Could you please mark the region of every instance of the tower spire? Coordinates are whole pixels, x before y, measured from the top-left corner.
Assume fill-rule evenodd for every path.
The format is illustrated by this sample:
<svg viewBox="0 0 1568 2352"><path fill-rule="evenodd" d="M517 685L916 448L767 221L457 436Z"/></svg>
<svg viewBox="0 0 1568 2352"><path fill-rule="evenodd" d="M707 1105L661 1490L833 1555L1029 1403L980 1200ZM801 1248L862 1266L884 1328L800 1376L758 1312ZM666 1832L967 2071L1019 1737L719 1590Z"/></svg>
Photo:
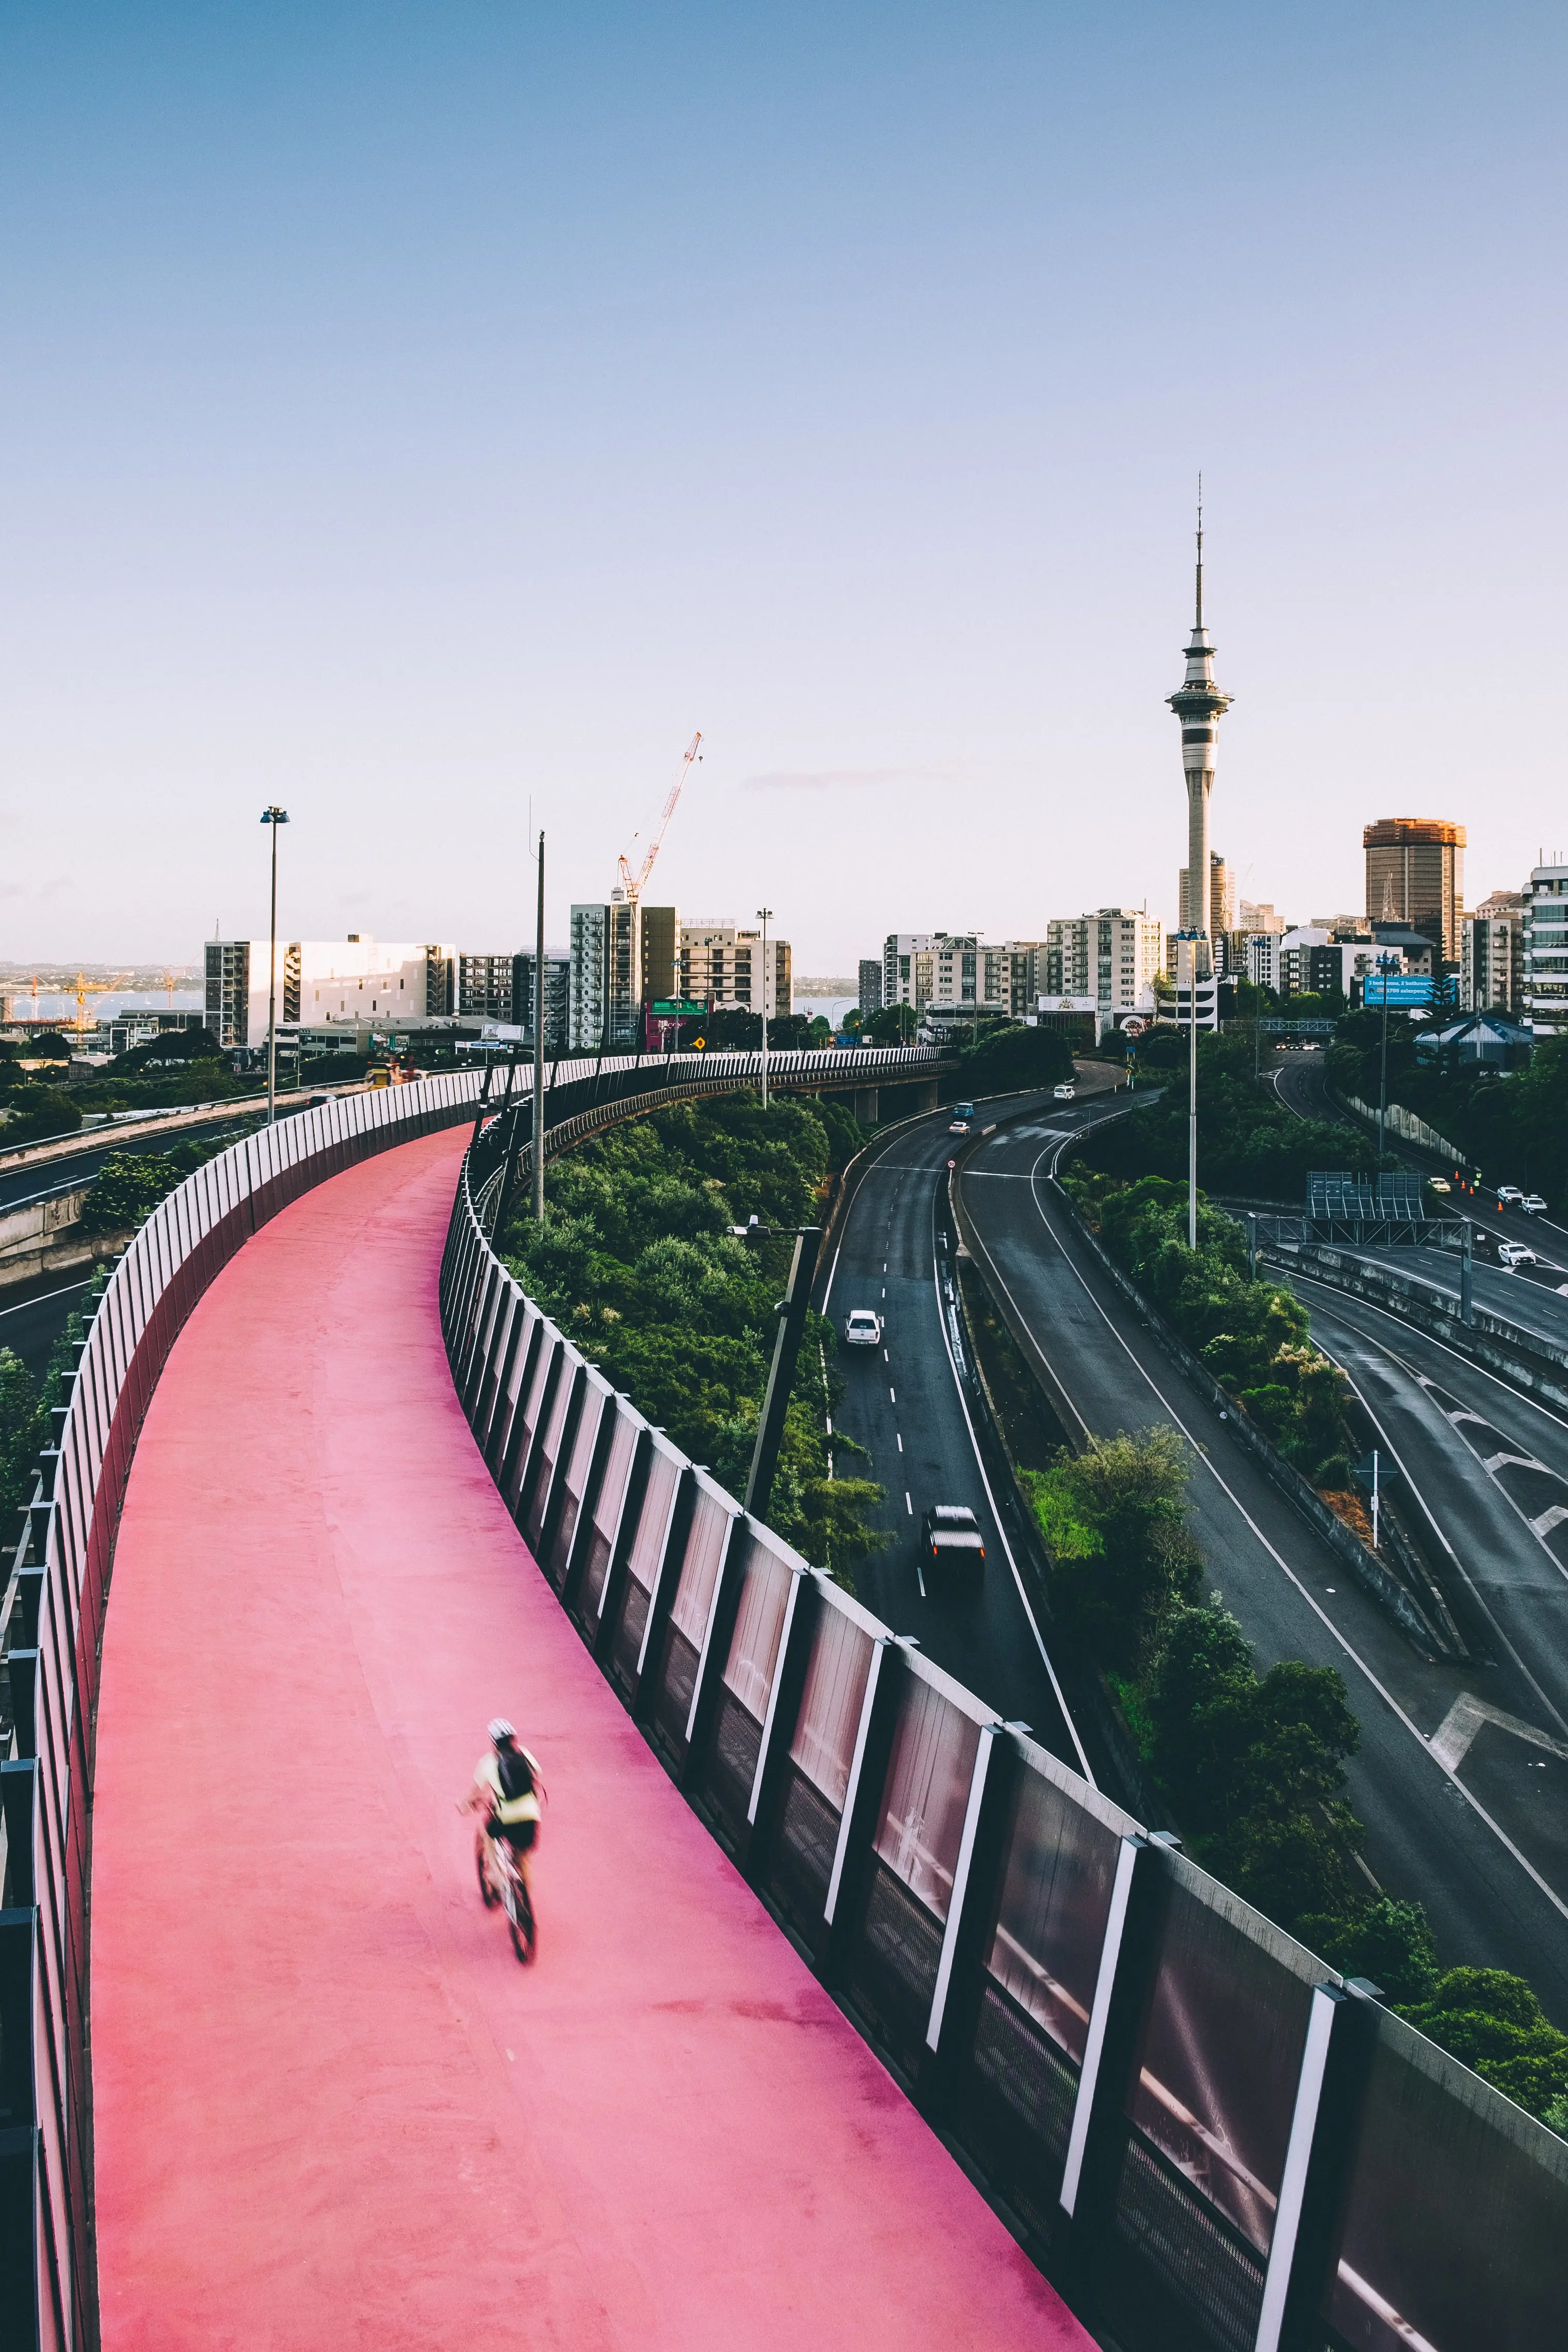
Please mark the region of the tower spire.
<svg viewBox="0 0 1568 2352"><path fill-rule="evenodd" d="M1195 629L1201 632L1203 625L1203 525L1202 477L1199 471L1197 481L1196 591L1196 608Z"/></svg>

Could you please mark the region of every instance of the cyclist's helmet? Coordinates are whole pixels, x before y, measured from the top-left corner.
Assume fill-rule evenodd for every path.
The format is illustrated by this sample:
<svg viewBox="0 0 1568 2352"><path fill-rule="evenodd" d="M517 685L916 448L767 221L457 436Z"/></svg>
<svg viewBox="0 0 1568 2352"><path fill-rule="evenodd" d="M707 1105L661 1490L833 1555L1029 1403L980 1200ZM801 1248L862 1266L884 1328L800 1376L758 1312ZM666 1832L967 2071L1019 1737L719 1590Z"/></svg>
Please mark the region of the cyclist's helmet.
<svg viewBox="0 0 1568 2352"><path fill-rule="evenodd" d="M486 1735L494 1746L498 1747L516 1738L515 1727L505 1718L497 1717L488 1724Z"/></svg>

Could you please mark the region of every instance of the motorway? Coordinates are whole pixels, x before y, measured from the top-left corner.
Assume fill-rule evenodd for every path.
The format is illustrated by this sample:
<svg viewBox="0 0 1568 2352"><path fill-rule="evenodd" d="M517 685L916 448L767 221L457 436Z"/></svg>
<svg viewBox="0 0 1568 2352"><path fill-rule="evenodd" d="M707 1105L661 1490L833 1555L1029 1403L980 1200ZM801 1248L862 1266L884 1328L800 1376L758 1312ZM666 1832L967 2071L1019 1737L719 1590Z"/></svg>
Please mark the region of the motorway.
<svg viewBox="0 0 1568 2352"><path fill-rule="evenodd" d="M1193 1447L1190 1518L1216 1588L1241 1622L1260 1669L1290 1657L1343 1672L1363 1738L1349 1768L1350 1800L1368 1830L1366 1863L1378 1885L1425 1904L1445 1960L1505 1968L1530 1978L1553 2017L1568 2026L1568 1676L1542 1659L1542 1633L1524 1647L1532 1619L1562 1620L1554 1561L1523 1526L1484 1460L1512 1450L1547 1461L1547 1440L1491 1447L1476 1423L1436 1426L1442 1400L1426 1390L1424 1451L1356 1350L1368 1343L1314 1291L1310 1303L1332 1353L1340 1348L1375 1412L1389 1414L1392 1436L1469 1567L1476 1623L1495 1629L1494 1663L1451 1664L1418 1654L1239 1443L1230 1425L1164 1355L1090 1255L1048 1178L1062 1150L1097 1107L1081 1104L1005 1126L964 1167L960 1192L988 1276L1006 1293L1051 1387L1086 1435L1173 1423ZM1457 1360L1447 1359L1441 1388L1471 1412ZM1514 1432L1509 1392L1493 1392L1485 1420Z"/></svg>
<svg viewBox="0 0 1568 2352"><path fill-rule="evenodd" d="M938 1247L936 1210L946 1162L956 1148L946 1111L897 1128L876 1146L847 1217L822 1302L840 1331L852 1308L870 1307L886 1318L883 1349L840 1347L837 1359L847 1386L834 1429L864 1448L863 1455L838 1451L838 1475L871 1478L884 1486L885 1501L875 1519L891 1538L885 1549L855 1567L855 1591L895 1633L915 1636L925 1653L1007 1719L1027 1722L1043 1743L1079 1770L1089 1770L1054 1682L1040 1629L1026 1595L1023 1563L1012 1561L969 1425L951 1350L963 1345L962 1322L951 1314L948 1259ZM984 1535L986 1557L980 1591L971 1599L938 1599L922 1589L920 1515L936 1502L972 1507ZM1019 1108L1019 1097L976 1106L980 1121Z"/></svg>

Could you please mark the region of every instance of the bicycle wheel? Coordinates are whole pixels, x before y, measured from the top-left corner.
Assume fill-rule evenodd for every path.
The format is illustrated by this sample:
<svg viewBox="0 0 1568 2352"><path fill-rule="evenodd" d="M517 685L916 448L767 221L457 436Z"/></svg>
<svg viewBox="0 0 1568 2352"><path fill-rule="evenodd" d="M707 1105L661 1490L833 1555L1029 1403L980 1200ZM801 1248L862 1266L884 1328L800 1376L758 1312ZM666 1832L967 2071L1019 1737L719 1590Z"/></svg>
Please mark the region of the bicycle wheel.
<svg viewBox="0 0 1568 2352"><path fill-rule="evenodd" d="M514 1950L520 1964L528 1965L533 1960L536 1939L535 1923L528 1889L518 1878L511 1884L507 1906L508 1924Z"/></svg>
<svg viewBox="0 0 1568 2352"><path fill-rule="evenodd" d="M479 1889L485 1907L488 1909L495 1907L501 1900L487 1874L484 1851L476 1848L476 1867Z"/></svg>

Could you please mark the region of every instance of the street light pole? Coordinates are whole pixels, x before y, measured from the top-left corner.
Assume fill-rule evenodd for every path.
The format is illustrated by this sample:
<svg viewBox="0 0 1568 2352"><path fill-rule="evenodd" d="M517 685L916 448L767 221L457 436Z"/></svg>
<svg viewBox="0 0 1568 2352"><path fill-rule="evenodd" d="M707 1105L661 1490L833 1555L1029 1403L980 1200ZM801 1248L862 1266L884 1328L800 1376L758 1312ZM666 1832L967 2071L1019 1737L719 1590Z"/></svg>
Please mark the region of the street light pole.
<svg viewBox="0 0 1568 2352"><path fill-rule="evenodd" d="M538 881L536 952L534 977L534 1056L532 1202L534 1222L543 1224L545 1213L544 1183L544 1045L546 1009L545 939L545 834L541 827L538 842Z"/></svg>
<svg viewBox="0 0 1568 2352"><path fill-rule="evenodd" d="M774 911L765 907L757 910L762 925L761 1039L761 1083L762 1105L765 1111L768 1105L768 923Z"/></svg>
<svg viewBox="0 0 1568 2352"><path fill-rule="evenodd" d="M287 812L276 804L270 804L264 810L260 822L271 827L271 870L269 952L269 992L267 1064L268 1124L276 1123L276 957L277 856L277 828L289 821Z"/></svg>

